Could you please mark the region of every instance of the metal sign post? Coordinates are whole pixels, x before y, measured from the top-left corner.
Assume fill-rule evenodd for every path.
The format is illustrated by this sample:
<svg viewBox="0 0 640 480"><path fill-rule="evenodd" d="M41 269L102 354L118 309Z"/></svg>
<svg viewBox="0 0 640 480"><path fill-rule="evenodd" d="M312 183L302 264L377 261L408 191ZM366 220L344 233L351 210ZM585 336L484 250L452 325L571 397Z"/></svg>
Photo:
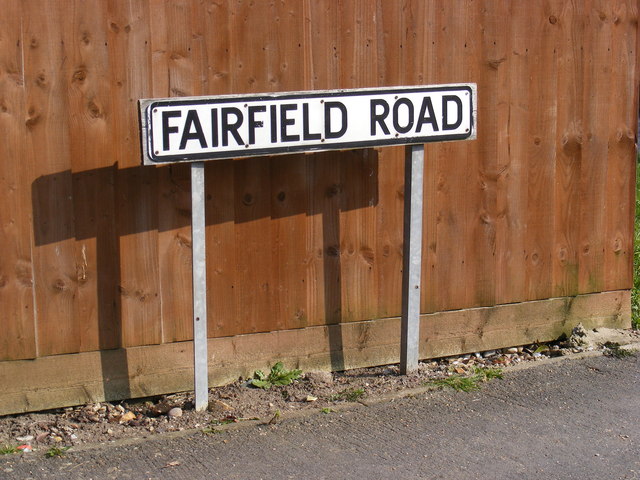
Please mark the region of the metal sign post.
<svg viewBox="0 0 640 480"><path fill-rule="evenodd" d="M423 187L424 165L424 145L413 145L405 147L405 172L404 205L402 301L401 322L401 347L400 370L403 375L417 370L419 357L419 329L422 244Z"/></svg>
<svg viewBox="0 0 640 480"><path fill-rule="evenodd" d="M193 290L193 315L195 406L196 411L201 411L206 409L208 405L208 365L207 340L206 274L205 227L205 211L204 162L191 163L191 194L192 216L192 268Z"/></svg>

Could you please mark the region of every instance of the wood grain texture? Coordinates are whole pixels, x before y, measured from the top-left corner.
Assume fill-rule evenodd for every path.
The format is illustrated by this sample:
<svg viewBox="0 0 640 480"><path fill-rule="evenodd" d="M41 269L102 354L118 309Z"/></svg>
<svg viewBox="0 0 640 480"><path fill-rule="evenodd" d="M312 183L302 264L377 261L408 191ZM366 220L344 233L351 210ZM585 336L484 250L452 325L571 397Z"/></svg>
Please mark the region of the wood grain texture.
<svg viewBox="0 0 640 480"><path fill-rule="evenodd" d="M0 392L0 415L38 410L47 408L121 399L124 395L142 397L192 389L192 342L177 342L172 344L126 348L128 370L108 379L110 390L106 395L100 369L101 355L97 352L45 357L30 361L0 362L0 380L4 388ZM580 321L589 329L600 326L628 327L630 323L629 290L522 303L489 308L479 308L422 315L421 322L420 359L459 353L479 351L554 339L570 330ZM277 361L282 361L288 366L305 370L331 370L333 345L329 342L333 330L341 329L345 367L352 368L397 363L399 356L399 317L375 320L211 339L208 344L210 385L221 385L237 380L238 376L248 377L257 369L267 369ZM25 368L29 368L31 381L26 389L20 379ZM104 353L106 361L117 361L116 350ZM263 345L271 345L266 351Z"/></svg>
<svg viewBox="0 0 640 480"><path fill-rule="evenodd" d="M572 81L578 85L583 112L577 115L576 123L577 129L576 133L566 132L562 139L566 148L576 152L579 156L580 174L572 176L579 179L579 218L578 222L580 253L578 280L580 292L599 291L604 285L604 242L605 192L608 142L606 124L597 120L598 116L607 114L608 102L600 102L593 96L585 94L585 83L602 92L611 92L607 73L603 69L610 46L610 29L607 23L601 21L597 14L595 2L587 2L574 28L578 31L578 39L572 39L571 45L576 51L577 63L576 68L582 68L582 76L575 75ZM585 26L590 24L591 30L590 35L585 36ZM578 51L579 44L590 54L585 56L582 50Z"/></svg>
<svg viewBox="0 0 640 480"><path fill-rule="evenodd" d="M617 92L632 90L638 92L638 83L623 73L638 70L638 50L634 39L625 33L628 25L638 23L638 5L630 2L626 4L613 5L606 2L605 19L600 14L597 19L610 25L611 35L607 53L613 56L611 71L607 72L615 83L609 85L611 99L609 105L608 120L605 132L608 140L608 154L605 191L604 282L604 289L629 288L633 283L633 231L635 196L636 140L638 112L633 101L623 100Z"/></svg>
<svg viewBox="0 0 640 480"><path fill-rule="evenodd" d="M527 149L527 164L525 189L527 196L527 210L525 215L527 226L527 232L524 240L525 254L525 290L527 299L549 298L552 294L552 256L554 224L553 220L555 173L553 158L555 151L555 134L554 129L557 104L560 100L554 90L552 81L556 78L553 63L544 66L549 69L548 75L529 75L525 82L529 101L527 114L528 134L521 140ZM519 54L528 57L530 68L538 68L543 60L550 57L554 50L553 35L547 35L545 30L553 26L544 12L542 4L536 3L529 13L534 20L538 32ZM546 108L535 108L539 104L544 104Z"/></svg>
<svg viewBox="0 0 640 480"><path fill-rule="evenodd" d="M85 2L77 2L70 21L71 39L67 60L69 64L71 81L67 84L69 103L69 144L72 179L73 210L75 225L75 255L77 290L74 300L74 314L80 327L80 352L119 347L121 337L117 285L119 281L119 255L116 235L115 210L115 169L105 152L109 150L109 127L113 112L109 107L111 90L106 73L109 67L108 48L106 44L107 34L102 25L107 15L105 2L95 1L89 5Z"/></svg>
<svg viewBox="0 0 640 480"><path fill-rule="evenodd" d="M21 24L12 20L21 17L22 4L14 3L8 6L0 20L0 129L3 133L4 141L0 142L0 155L4 160L0 164L0 243L3 252L0 258L0 304L2 308L3 326L0 330L0 360L32 358L37 356L35 330L34 291L30 219L32 212L29 190L22 182L33 178L32 163L26 161L30 151L27 142L27 129L23 115L26 110L26 91L22 51L24 40Z"/></svg>
<svg viewBox="0 0 640 480"><path fill-rule="evenodd" d="M636 118L638 95L638 1L608 0L530 2L383 0L186 1L182 0L55 2L9 0L0 20L0 125L7 134L0 151L14 162L0 165L0 241L7 252L0 261L0 305L10 318L0 338L0 358L20 358L187 340L191 334L190 218L188 166L141 167L137 99L152 97L467 82L478 84L478 139L426 145L422 313L439 312L631 287ZM209 335L213 337L347 323L399 315L402 241L403 147L213 162L206 166ZM348 335L342 326L330 329L334 367L349 361L334 354Z"/></svg>
<svg viewBox="0 0 640 480"><path fill-rule="evenodd" d="M157 169L158 193L158 245L162 330L162 342L182 341L193 338L192 307L191 200L190 165L172 165ZM206 63L206 50L203 39L204 19L202 5L187 1L177 2L165 1L150 5L151 27L153 97L175 97L200 95L205 93Z"/></svg>
<svg viewBox="0 0 640 480"><path fill-rule="evenodd" d="M340 264L342 293L341 297L342 321L352 321L372 318L376 316L377 305L370 300L377 295L378 282L377 275L377 260L375 255L376 233L375 212L373 207L376 203L378 167L378 156L374 150L353 150L348 152L340 153L342 160L340 166L343 170L340 222ZM376 17L368 2L358 0L348 5L340 5L339 20L343 26L339 33L337 53L342 65L339 72L340 87L345 88L366 87L377 84L377 65L375 61L367 62L358 62L358 58L369 58L374 56L376 51Z"/></svg>
<svg viewBox="0 0 640 480"><path fill-rule="evenodd" d="M67 45L71 44L70 31L64 18L65 8L60 4L53 5L45 18L36 3L23 4L23 35L28 46L23 47L24 61L24 80L27 93L26 116L28 154L24 160L33 166L33 177L48 176L49 180L32 191L32 206L36 220L33 226L36 246L33 251L35 298L37 317L38 355L60 354L79 351L81 347L81 330L80 317L75 314L75 298L78 290L75 251L75 225L69 137L69 109L67 85L71 78L71 67L67 59ZM28 183L20 188L29 188Z"/></svg>
<svg viewBox="0 0 640 480"><path fill-rule="evenodd" d="M116 113L111 126L112 160L119 168L116 180L116 199L120 260L120 280L119 285L122 328L122 345L129 346L161 343L162 338L158 252L157 169L139 167L140 157L137 111L137 99L150 96L151 84L150 5L141 2L132 3L130 8L122 8L120 2L110 1L108 5L107 38L110 58L109 81L115 86L111 96L111 107Z"/></svg>
<svg viewBox="0 0 640 480"><path fill-rule="evenodd" d="M563 101L557 102L556 121L556 141L555 163L556 177L554 193L555 197L554 250L552 255L554 295L577 293L579 286L579 265L581 258L579 215L581 202L580 193L581 160L583 152L581 144L583 138L581 121L582 113L582 99L584 92L584 83L581 78L575 79L583 65L580 43L583 34L579 19L568 4L562 8L558 7L549 11L549 33L557 38L557 90Z"/></svg>
<svg viewBox="0 0 640 480"><path fill-rule="evenodd" d="M511 21L505 23L504 29L509 29L509 50L505 53L504 62L499 62L503 57L494 58L494 65L507 73L506 83L500 103L496 106L502 121L496 125L499 129L498 146L498 163L497 167L499 174L496 185L497 190L496 251L497 272L496 285L496 301L502 303L509 300L520 301L527 299L525 270L526 260L525 240L527 236L527 211L530 207L527 196L528 145L526 140L529 135L527 113L532 103L528 90L522 86L523 79L528 78L528 72L535 66L525 54L530 40L530 34L527 28L530 23L529 11L523 3L511 3L511 9L502 13L510 15Z"/></svg>

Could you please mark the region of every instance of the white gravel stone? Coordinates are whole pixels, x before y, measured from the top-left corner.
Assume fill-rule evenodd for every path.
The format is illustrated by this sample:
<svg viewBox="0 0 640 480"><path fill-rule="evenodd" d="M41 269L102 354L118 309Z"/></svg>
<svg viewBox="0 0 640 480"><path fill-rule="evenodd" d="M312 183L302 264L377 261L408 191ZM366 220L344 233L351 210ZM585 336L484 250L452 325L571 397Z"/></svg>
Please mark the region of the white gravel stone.
<svg viewBox="0 0 640 480"><path fill-rule="evenodd" d="M175 407L170 410L169 411L167 414L169 417L180 417L184 414L183 413L182 409L178 407Z"/></svg>

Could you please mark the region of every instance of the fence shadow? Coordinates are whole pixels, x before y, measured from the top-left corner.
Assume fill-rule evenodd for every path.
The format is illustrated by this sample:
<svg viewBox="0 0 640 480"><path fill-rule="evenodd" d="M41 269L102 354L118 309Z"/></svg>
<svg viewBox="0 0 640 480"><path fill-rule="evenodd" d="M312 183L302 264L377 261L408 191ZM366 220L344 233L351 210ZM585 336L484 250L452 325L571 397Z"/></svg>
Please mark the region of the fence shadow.
<svg viewBox="0 0 640 480"><path fill-rule="evenodd" d="M144 232L172 230L190 225L189 164L181 164L159 167L142 167L120 168L115 164L108 167L76 172L67 170L37 178L32 184L33 226L35 245L39 247L70 239L82 240L95 239L98 337L106 399L130 398L129 367L122 341L123 323L120 297L122 280L120 237ZM308 201L288 205L286 210L278 209L265 210L245 209L240 215L234 205L207 217L207 225L225 222L243 223L267 216L275 218L292 215L322 215L324 276L323 281L324 307L328 329L332 368L336 371L344 370L343 338L340 323L342 313L340 255L340 212L378 204L378 153L371 149L330 152L294 156L308 163L312 178L308 185L315 195L308 195ZM176 185L176 193L183 198L174 205L179 211L163 216L162 204L158 205L160 194L155 186L163 168ZM231 162L229 172L241 172L253 162L279 162L284 157L263 157L237 160L221 160L216 162ZM270 191L276 200L286 195L287 184L278 191ZM353 195L350 183L358 183ZM78 282L84 281L80 270Z"/></svg>

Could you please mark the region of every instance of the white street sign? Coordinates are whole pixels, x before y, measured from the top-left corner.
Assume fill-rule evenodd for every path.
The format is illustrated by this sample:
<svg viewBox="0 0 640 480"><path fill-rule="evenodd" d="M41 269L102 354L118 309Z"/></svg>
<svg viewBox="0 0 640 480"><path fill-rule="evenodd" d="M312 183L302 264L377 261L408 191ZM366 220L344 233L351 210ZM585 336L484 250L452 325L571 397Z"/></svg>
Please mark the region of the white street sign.
<svg viewBox="0 0 640 480"><path fill-rule="evenodd" d="M140 109L144 164L148 165L168 163L328 150L335 150L456 140L475 139L476 84L452 84L450 85L394 87L367 89L274 93L269 94L155 99L140 99Z"/></svg>

